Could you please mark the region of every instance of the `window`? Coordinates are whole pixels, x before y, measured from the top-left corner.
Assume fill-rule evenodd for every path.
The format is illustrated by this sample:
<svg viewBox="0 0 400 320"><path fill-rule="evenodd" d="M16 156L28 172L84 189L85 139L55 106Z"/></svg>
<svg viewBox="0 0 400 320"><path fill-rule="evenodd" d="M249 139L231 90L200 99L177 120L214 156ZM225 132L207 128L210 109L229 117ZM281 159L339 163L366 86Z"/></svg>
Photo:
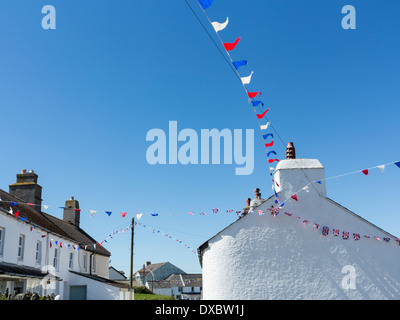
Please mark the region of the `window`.
<svg viewBox="0 0 400 320"><path fill-rule="evenodd" d="M4 255L3 254L4 248L4 243L5 229L2 227L0 227L0 256Z"/></svg>
<svg viewBox="0 0 400 320"><path fill-rule="evenodd" d="M84 271L87 271L87 254L84 254L83 257L83 267Z"/></svg>
<svg viewBox="0 0 400 320"><path fill-rule="evenodd" d="M42 250L41 245L41 241L37 241L36 246L35 260L37 264L40 264L41 262L41 254Z"/></svg>
<svg viewBox="0 0 400 320"><path fill-rule="evenodd" d="M72 252L70 252L69 259L69 268L72 269L73 269L73 265L74 253Z"/></svg>
<svg viewBox="0 0 400 320"><path fill-rule="evenodd" d="M20 234L19 238L18 247L18 258L19 260L23 260L24 254L25 235L21 234Z"/></svg>
<svg viewBox="0 0 400 320"><path fill-rule="evenodd" d="M96 271L96 260L94 254L92 257L92 272L95 273Z"/></svg>
<svg viewBox="0 0 400 320"><path fill-rule="evenodd" d="M54 252L53 266L57 271L58 269L58 264L59 266L58 259L59 259L58 254L58 248L56 248L55 247Z"/></svg>

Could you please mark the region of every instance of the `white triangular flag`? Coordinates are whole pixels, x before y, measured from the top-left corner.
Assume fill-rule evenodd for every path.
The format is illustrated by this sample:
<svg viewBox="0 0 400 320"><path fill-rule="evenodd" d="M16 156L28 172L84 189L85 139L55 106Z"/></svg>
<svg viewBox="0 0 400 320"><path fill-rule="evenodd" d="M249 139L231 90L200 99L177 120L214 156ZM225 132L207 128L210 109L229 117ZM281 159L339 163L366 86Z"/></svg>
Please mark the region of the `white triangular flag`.
<svg viewBox="0 0 400 320"><path fill-rule="evenodd" d="M47 211L48 207L47 205L43 205L43 206Z"/></svg>
<svg viewBox="0 0 400 320"><path fill-rule="evenodd" d="M382 173L383 173L385 169L385 165L382 165L378 166L378 167Z"/></svg>
<svg viewBox="0 0 400 320"><path fill-rule="evenodd" d="M136 213L136 217L138 221L139 221L141 217L143 214L142 213L138 213L137 215Z"/></svg>
<svg viewBox="0 0 400 320"><path fill-rule="evenodd" d="M97 211L95 210L90 210L90 214L91 218L94 216Z"/></svg>
<svg viewBox="0 0 400 320"><path fill-rule="evenodd" d="M10 209L8 212L13 215L13 210L11 206Z"/></svg>
<svg viewBox="0 0 400 320"><path fill-rule="evenodd" d="M229 21L228 17L227 17L225 22L223 23L216 22L212 22L212 26L213 26L216 32L220 31L226 28L227 25Z"/></svg>
<svg viewBox="0 0 400 320"><path fill-rule="evenodd" d="M259 126L261 127L261 130L265 130L269 127L270 123L271 122L267 122L267 124Z"/></svg>
<svg viewBox="0 0 400 320"><path fill-rule="evenodd" d="M253 70L250 75L246 77L241 77L241 80L244 85L247 84L249 84L250 83L253 72Z"/></svg>

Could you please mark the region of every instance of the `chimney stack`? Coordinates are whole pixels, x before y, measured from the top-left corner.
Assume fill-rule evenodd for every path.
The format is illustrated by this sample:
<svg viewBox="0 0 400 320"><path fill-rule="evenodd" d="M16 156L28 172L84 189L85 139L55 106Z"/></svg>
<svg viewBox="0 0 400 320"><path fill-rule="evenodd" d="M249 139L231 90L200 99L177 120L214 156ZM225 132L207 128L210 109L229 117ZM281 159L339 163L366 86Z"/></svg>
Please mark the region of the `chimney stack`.
<svg viewBox="0 0 400 320"><path fill-rule="evenodd" d="M38 175L31 170L27 173L26 169L23 169L20 174L17 174L17 182L13 184L9 185L9 193L14 196L19 198L25 201L25 202L34 204L33 208L38 212L41 212L42 198L41 199L42 193L42 187L37 184L38 179Z"/></svg>
<svg viewBox="0 0 400 320"><path fill-rule="evenodd" d="M294 146L293 142L289 142L287 146L286 153L286 159L296 159L295 147Z"/></svg>
<svg viewBox="0 0 400 320"><path fill-rule="evenodd" d="M63 216L63 220L68 222L74 225L78 228L80 227L80 214L79 203L76 199L75 201L73 196L71 196L70 200L66 200L65 202L65 206Z"/></svg>
<svg viewBox="0 0 400 320"><path fill-rule="evenodd" d="M255 194L255 199L261 199L261 195L260 190L261 189L257 188L254 190Z"/></svg>

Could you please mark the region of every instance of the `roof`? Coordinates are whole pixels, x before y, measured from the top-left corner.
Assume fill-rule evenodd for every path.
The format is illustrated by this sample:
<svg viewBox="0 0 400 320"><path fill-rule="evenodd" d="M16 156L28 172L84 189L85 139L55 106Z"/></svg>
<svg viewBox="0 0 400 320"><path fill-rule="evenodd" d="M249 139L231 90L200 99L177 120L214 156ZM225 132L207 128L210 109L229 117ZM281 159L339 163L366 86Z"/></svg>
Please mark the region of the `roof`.
<svg viewBox="0 0 400 320"><path fill-rule="evenodd" d="M328 201L344 210L348 213L359 219L365 223L369 224L371 226L393 238L399 238L382 229L365 219L348 209L331 199L327 197L324 197L325 200ZM215 237L239 221L241 219L237 219L213 236L206 241L201 245L198 248L198 256L201 267L202 265L202 256L204 251L208 246L208 242ZM275 196L273 195L266 200L263 200L263 203L269 200ZM261 204L256 207L256 208L260 206Z"/></svg>
<svg viewBox="0 0 400 320"><path fill-rule="evenodd" d="M41 279L48 275L48 273L42 271L42 270L35 268L27 266L23 266L15 264L7 263L2 262L1 264L0 262L0 278L2 278L4 274L6 276L18 277L39 278ZM60 279L57 276L56 279Z"/></svg>
<svg viewBox="0 0 400 320"><path fill-rule="evenodd" d="M149 288L157 289L177 287L202 287L202 274L172 274L164 280L156 281L148 281L148 284Z"/></svg>
<svg viewBox="0 0 400 320"><path fill-rule="evenodd" d="M168 263L169 262L161 262L163 263L158 263L150 264L145 266L144 270L143 272L143 268L142 268L135 272L136 273L134 274L139 273L142 277L144 273L144 277L145 276L149 274L151 269L152 272L158 269Z"/></svg>
<svg viewBox="0 0 400 320"><path fill-rule="evenodd" d="M9 213L11 207L8 202L12 201L17 203L17 205L13 206L13 212L19 211L19 214L18 218L27 218L26 222L44 229L56 235L63 237L79 244L80 245L96 244L98 242L90 236L82 229L70 223L43 212L39 212L34 209L25 203L25 201L8 193L1 189L0 190L0 197L3 201L0 202L0 208ZM111 256L110 252L103 247L97 244L96 248L85 250L106 256Z"/></svg>
<svg viewBox="0 0 400 320"><path fill-rule="evenodd" d="M110 285L121 288L126 288L128 287L127 284L122 283L108 279L91 274L82 273L70 270L69 271L69 272L83 277L88 278L92 280L96 281Z"/></svg>

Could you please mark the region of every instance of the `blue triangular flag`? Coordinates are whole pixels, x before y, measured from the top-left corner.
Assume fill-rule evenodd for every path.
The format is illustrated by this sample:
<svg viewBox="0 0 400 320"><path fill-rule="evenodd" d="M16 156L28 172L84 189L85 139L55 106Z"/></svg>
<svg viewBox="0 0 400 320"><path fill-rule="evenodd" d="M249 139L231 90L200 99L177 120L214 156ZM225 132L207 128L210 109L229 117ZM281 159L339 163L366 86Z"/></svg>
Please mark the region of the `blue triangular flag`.
<svg viewBox="0 0 400 320"><path fill-rule="evenodd" d="M153 216L158 216L158 213L153 213L155 214L150 214Z"/></svg>
<svg viewBox="0 0 400 320"><path fill-rule="evenodd" d="M234 61L233 64L235 67L237 69L242 66L245 65L247 65L247 60L241 60L239 61Z"/></svg>
<svg viewBox="0 0 400 320"><path fill-rule="evenodd" d="M273 134L271 133L267 134L264 134L263 137L265 141L270 135L273 139Z"/></svg>
<svg viewBox="0 0 400 320"><path fill-rule="evenodd" d="M204 10L208 8L212 4L214 0L198 0L199 3L203 9Z"/></svg>
<svg viewBox="0 0 400 320"><path fill-rule="evenodd" d="M400 161L393 164L397 165L396 166L400 168Z"/></svg>
<svg viewBox="0 0 400 320"><path fill-rule="evenodd" d="M314 182L317 183L322 184L322 181L320 180Z"/></svg>
<svg viewBox="0 0 400 320"><path fill-rule="evenodd" d="M272 150L273 151L269 151L267 154L267 158L268 157L271 155L269 154L273 154L272 153L276 155L276 152Z"/></svg>
<svg viewBox="0 0 400 320"><path fill-rule="evenodd" d="M264 105L265 104L261 101L251 101L253 106L255 107L259 105L260 103L263 107Z"/></svg>
<svg viewBox="0 0 400 320"><path fill-rule="evenodd" d="M109 211L105 211L108 215L109 216L113 213Z"/></svg>
<svg viewBox="0 0 400 320"><path fill-rule="evenodd" d="M14 206L18 204L17 202L12 202L11 200L10 206Z"/></svg>

